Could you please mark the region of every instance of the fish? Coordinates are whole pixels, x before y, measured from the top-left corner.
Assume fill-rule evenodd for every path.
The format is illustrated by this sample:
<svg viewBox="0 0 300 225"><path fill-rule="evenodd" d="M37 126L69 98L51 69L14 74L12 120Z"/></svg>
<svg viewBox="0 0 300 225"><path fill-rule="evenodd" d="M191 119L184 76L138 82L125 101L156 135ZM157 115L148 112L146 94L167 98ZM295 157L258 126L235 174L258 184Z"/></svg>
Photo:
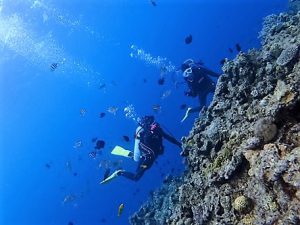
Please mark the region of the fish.
<svg viewBox="0 0 300 225"><path fill-rule="evenodd" d="M96 151L93 151L89 152L89 157L93 158L94 159L95 159L97 155Z"/></svg>
<svg viewBox="0 0 300 225"><path fill-rule="evenodd" d="M74 171L73 176L77 176L78 174L79 173L75 172Z"/></svg>
<svg viewBox="0 0 300 225"><path fill-rule="evenodd" d="M235 46L237 51L240 52L241 51L241 47L239 43L238 42Z"/></svg>
<svg viewBox="0 0 300 225"><path fill-rule="evenodd" d="M74 225L73 222L68 222L68 225Z"/></svg>
<svg viewBox="0 0 300 225"><path fill-rule="evenodd" d="M74 201L76 198L77 197L73 194L68 194L70 195L67 195L64 197L63 204L69 203Z"/></svg>
<svg viewBox="0 0 300 225"><path fill-rule="evenodd" d="M103 140L99 140L96 142L96 146L93 148L97 149L101 149L104 148L105 144L105 141Z"/></svg>
<svg viewBox="0 0 300 225"><path fill-rule="evenodd" d="M75 142L73 146L73 148L77 149L78 148L82 147L82 142L83 141L79 140Z"/></svg>
<svg viewBox="0 0 300 225"><path fill-rule="evenodd" d="M51 164L50 163L46 163L45 166L48 170L49 169L51 168Z"/></svg>
<svg viewBox="0 0 300 225"><path fill-rule="evenodd" d="M104 218L103 218L99 221L102 223L106 223L106 219Z"/></svg>
<svg viewBox="0 0 300 225"><path fill-rule="evenodd" d="M157 5L157 4L154 0L150 0L150 2L152 5L152 6L156 7Z"/></svg>
<svg viewBox="0 0 300 225"><path fill-rule="evenodd" d="M232 48L230 48L228 49L230 53L234 53L233 52Z"/></svg>
<svg viewBox="0 0 300 225"><path fill-rule="evenodd" d="M225 57L224 59L220 60L220 65L224 65L226 61Z"/></svg>
<svg viewBox="0 0 300 225"><path fill-rule="evenodd" d="M103 180L104 180L109 176L110 172L110 168L107 168L104 173Z"/></svg>
<svg viewBox="0 0 300 225"><path fill-rule="evenodd" d="M67 161L65 165L68 171L69 170L71 173L72 171L72 165L70 161Z"/></svg>
<svg viewBox="0 0 300 225"><path fill-rule="evenodd" d="M185 43L188 44L192 43L192 39L193 39L191 34L189 34L185 39Z"/></svg>
<svg viewBox="0 0 300 225"><path fill-rule="evenodd" d="M112 114L115 115L116 115L117 111L118 111L118 107L112 106L113 107L109 107L107 111Z"/></svg>
<svg viewBox="0 0 300 225"><path fill-rule="evenodd" d="M131 141L130 140L130 138L128 136L124 135L123 134L123 139L127 142Z"/></svg>
<svg viewBox="0 0 300 225"><path fill-rule="evenodd" d="M99 87L98 88L98 89L102 89L106 87L106 84L104 83L100 83Z"/></svg>
<svg viewBox="0 0 300 225"><path fill-rule="evenodd" d="M100 118L103 118L106 114L107 113L101 112L99 115Z"/></svg>
<svg viewBox="0 0 300 225"><path fill-rule="evenodd" d="M52 63L50 66L50 71L53 72L57 69L58 65L58 63Z"/></svg>
<svg viewBox="0 0 300 225"><path fill-rule="evenodd" d="M165 91L161 96L162 101L163 100L171 95L171 90L169 90Z"/></svg>
<svg viewBox="0 0 300 225"><path fill-rule="evenodd" d="M159 85L163 85L165 82L165 77L164 79L163 77L159 79L158 82Z"/></svg>
<svg viewBox="0 0 300 225"><path fill-rule="evenodd" d="M118 208L118 217L120 217L124 209L124 205L125 204L121 203Z"/></svg>
<svg viewBox="0 0 300 225"><path fill-rule="evenodd" d="M186 104L182 104L180 107L180 109L184 109L188 106Z"/></svg>
<svg viewBox="0 0 300 225"><path fill-rule="evenodd" d="M95 137L90 140L94 143L95 141L96 143L97 138L98 137Z"/></svg>
<svg viewBox="0 0 300 225"><path fill-rule="evenodd" d="M85 111L87 110L83 108L81 109L80 110L80 116L83 117L84 117L87 111Z"/></svg>
<svg viewBox="0 0 300 225"><path fill-rule="evenodd" d="M143 80L143 83L147 83L147 79L145 77Z"/></svg>
<svg viewBox="0 0 300 225"><path fill-rule="evenodd" d="M158 104L156 104L152 106L152 110L157 113L161 111L161 106Z"/></svg>

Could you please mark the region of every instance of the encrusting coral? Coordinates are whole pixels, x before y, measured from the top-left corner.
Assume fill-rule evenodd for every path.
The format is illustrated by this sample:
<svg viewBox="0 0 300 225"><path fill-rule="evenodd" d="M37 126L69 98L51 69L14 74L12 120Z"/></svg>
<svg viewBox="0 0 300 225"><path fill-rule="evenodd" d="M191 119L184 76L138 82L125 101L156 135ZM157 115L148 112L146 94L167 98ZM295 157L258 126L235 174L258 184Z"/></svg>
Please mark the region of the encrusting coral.
<svg viewBox="0 0 300 225"><path fill-rule="evenodd" d="M196 224L300 224L300 71L300 59L299 55L300 37L300 11L297 15L284 13L268 16L265 20L260 36L262 40L262 48L258 50L251 50L246 53L240 52L234 60L227 60L222 68L224 73L219 77L213 100L208 109L200 118L195 121L194 126L187 137L182 137L183 147L186 154L187 170L180 178L172 178L145 203L130 219L131 224L149 224L153 225L168 224Z"/></svg>

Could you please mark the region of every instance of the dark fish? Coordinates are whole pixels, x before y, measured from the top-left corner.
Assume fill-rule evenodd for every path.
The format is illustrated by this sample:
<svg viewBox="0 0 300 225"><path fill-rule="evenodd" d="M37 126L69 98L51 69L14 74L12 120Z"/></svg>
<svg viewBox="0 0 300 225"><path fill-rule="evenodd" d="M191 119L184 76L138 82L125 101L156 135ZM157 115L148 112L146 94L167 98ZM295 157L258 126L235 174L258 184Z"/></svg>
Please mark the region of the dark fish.
<svg viewBox="0 0 300 225"><path fill-rule="evenodd" d="M237 51L240 52L241 51L241 47L239 43L238 42L235 46Z"/></svg>
<svg viewBox="0 0 300 225"><path fill-rule="evenodd" d="M182 104L180 107L180 109L184 109L188 106L186 104Z"/></svg>
<svg viewBox="0 0 300 225"><path fill-rule="evenodd" d="M58 63L53 63L50 65L50 69L52 73L53 72L57 69Z"/></svg>
<svg viewBox="0 0 300 225"><path fill-rule="evenodd" d="M106 219L104 218L103 218L99 221L102 223L106 223Z"/></svg>
<svg viewBox="0 0 300 225"><path fill-rule="evenodd" d="M99 115L100 118L103 118L106 114L107 113L101 112Z"/></svg>
<svg viewBox="0 0 300 225"><path fill-rule="evenodd" d="M130 140L130 138L128 136L124 135L123 134L123 139L127 142L131 141Z"/></svg>
<svg viewBox="0 0 300 225"><path fill-rule="evenodd" d="M110 169L108 168L107 168L104 173L103 180L104 180L108 177L110 173Z"/></svg>
<svg viewBox="0 0 300 225"><path fill-rule="evenodd" d="M77 176L78 174L79 173L75 172L74 171L73 176Z"/></svg>
<svg viewBox="0 0 300 225"><path fill-rule="evenodd" d="M89 154L89 158L90 157L94 159L96 158L97 154L95 151L91 151Z"/></svg>
<svg viewBox="0 0 300 225"><path fill-rule="evenodd" d="M147 83L147 79L145 77L143 80L143 83Z"/></svg>
<svg viewBox="0 0 300 225"><path fill-rule="evenodd" d="M228 49L230 53L233 53L233 49L231 48Z"/></svg>
<svg viewBox="0 0 300 225"><path fill-rule="evenodd" d="M185 38L185 43L188 44L192 43L192 39L193 39L191 34L189 35Z"/></svg>
<svg viewBox="0 0 300 225"><path fill-rule="evenodd" d="M154 0L150 0L150 1L153 6L157 6L157 4Z"/></svg>
<svg viewBox="0 0 300 225"><path fill-rule="evenodd" d="M107 86L106 85L105 83L101 83L98 88L101 89L102 89Z"/></svg>
<svg viewBox="0 0 300 225"><path fill-rule="evenodd" d="M163 85L165 82L165 78L160 78L158 81L158 83L159 85Z"/></svg>
<svg viewBox="0 0 300 225"><path fill-rule="evenodd" d="M48 163L46 163L45 166L47 169L50 169L51 167L52 166Z"/></svg>
<svg viewBox="0 0 300 225"><path fill-rule="evenodd" d="M95 137L90 140L94 143L95 141L96 143L97 138L98 137Z"/></svg>
<svg viewBox="0 0 300 225"><path fill-rule="evenodd" d="M105 141L101 140L99 140L96 142L96 146L93 148L98 149L100 149L104 148L105 144Z"/></svg>
<svg viewBox="0 0 300 225"><path fill-rule="evenodd" d="M69 222L68 225L74 225L73 222Z"/></svg>
<svg viewBox="0 0 300 225"><path fill-rule="evenodd" d="M221 61L220 59L220 65L224 65L226 61L226 59L222 59Z"/></svg>

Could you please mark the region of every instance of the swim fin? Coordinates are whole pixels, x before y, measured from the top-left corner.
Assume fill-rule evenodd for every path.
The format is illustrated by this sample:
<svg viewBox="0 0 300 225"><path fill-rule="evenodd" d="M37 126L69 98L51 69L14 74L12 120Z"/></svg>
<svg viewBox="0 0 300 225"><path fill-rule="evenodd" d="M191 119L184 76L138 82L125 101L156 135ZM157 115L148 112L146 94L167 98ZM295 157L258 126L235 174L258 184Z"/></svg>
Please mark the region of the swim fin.
<svg viewBox="0 0 300 225"><path fill-rule="evenodd" d="M111 153L112 154L122 156L131 158L133 157L133 153L130 151L125 149L120 146L115 146Z"/></svg>
<svg viewBox="0 0 300 225"><path fill-rule="evenodd" d="M105 179L100 182L100 184L104 184L110 181L120 175L118 174L122 171L124 170L117 170Z"/></svg>

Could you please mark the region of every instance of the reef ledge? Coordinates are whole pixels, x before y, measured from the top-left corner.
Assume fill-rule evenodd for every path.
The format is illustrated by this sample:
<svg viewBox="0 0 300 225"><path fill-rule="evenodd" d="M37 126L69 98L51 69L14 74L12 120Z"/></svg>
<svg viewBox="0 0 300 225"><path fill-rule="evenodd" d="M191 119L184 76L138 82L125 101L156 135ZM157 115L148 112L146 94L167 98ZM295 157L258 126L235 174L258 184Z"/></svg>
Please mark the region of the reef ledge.
<svg viewBox="0 0 300 225"><path fill-rule="evenodd" d="M209 224L300 224L300 50L300 12L294 15L283 13L266 17L260 36L263 47L259 50L252 49L246 53L240 52L233 61L227 60L222 68L223 72L219 79L213 100L204 115L195 121L194 125L188 136L182 138L184 149L186 154L187 170L180 178L168 178L163 187L154 193L149 201L144 204L130 219L130 223L136 225L144 224L149 225L172 224L172 225Z"/></svg>

